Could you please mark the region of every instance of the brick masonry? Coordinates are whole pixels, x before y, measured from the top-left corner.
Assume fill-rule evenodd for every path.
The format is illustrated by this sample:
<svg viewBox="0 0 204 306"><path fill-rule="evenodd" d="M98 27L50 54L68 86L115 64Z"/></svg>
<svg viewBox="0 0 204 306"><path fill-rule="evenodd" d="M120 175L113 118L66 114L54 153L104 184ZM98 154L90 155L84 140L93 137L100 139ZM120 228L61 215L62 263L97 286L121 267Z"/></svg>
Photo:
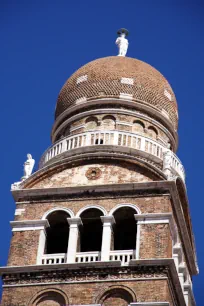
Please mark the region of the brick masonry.
<svg viewBox="0 0 204 306"><path fill-rule="evenodd" d="M5 288L3 294L2 306L11 306L15 305L22 306L32 306L36 304L30 304L30 302L34 296L39 295L46 289L50 288L50 290L57 289L63 292L67 296L70 305L90 304L101 303L105 306L109 305L114 306L126 306L128 305L124 298L121 298L120 294L117 294L117 296L111 297L111 295L105 295L106 292L116 292L116 289L124 289L128 290L131 294L133 301L144 302L168 301L173 306L172 300L171 299L167 280L156 280L125 281L122 283L117 281L111 282L101 282L71 284L51 285L45 285L25 287ZM41 306L60 305L58 304L41 304L37 304Z"/></svg>

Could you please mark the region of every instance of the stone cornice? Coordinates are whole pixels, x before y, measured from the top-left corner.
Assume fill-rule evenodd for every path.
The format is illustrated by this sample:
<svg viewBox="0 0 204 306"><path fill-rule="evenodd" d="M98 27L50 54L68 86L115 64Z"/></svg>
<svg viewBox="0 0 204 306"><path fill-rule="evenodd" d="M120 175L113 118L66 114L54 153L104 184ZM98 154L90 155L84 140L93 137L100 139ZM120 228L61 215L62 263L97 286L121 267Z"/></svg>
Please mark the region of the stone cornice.
<svg viewBox="0 0 204 306"><path fill-rule="evenodd" d="M157 279L161 278L169 280L173 289L178 306L186 306L181 286L175 264L173 259L155 259L147 260L141 259L143 260L132 260L129 266L121 267L120 261L104 262L84 263L48 265L28 266L15 267L13 266L0 268L0 273L3 277L4 287L36 285L36 283L40 285L41 283L45 284L50 282L55 283L64 283L81 282L85 277L86 282L113 281L123 280L123 275L125 276L124 280L132 280L139 279L144 280L150 278ZM78 273L80 269L80 276Z"/></svg>
<svg viewBox="0 0 204 306"><path fill-rule="evenodd" d="M119 193L124 195L129 193L137 195L142 195L144 196L150 194L160 195L167 194L169 196L172 182L166 181L159 181L155 182L135 183L113 184L87 186L66 187L58 188L60 187L54 188L29 189L11 190L15 201L18 202L27 201L25 202L36 201L46 199L55 197L55 201L58 199L66 199L64 198L70 199L71 196L77 195L82 198L85 197L89 198L90 197L96 197L103 194L105 198L106 197L111 194Z"/></svg>
<svg viewBox="0 0 204 306"><path fill-rule="evenodd" d="M20 231L36 230L40 230L44 229L49 226L49 223L47 219L45 220L32 220L14 221L10 221L10 226L11 224L12 230L13 232Z"/></svg>
<svg viewBox="0 0 204 306"><path fill-rule="evenodd" d="M172 201L176 215L177 224L184 247L184 252L187 259L187 263L191 274L198 274L196 259L195 250L192 234L187 227L188 220L185 220L175 181L157 181L155 182L136 183L116 184L105 185L85 186L76 187L54 188L32 189L13 190L12 192L16 202L22 202L33 203L44 200L48 201L55 198L55 201L68 199L73 198L73 199L92 198L100 197L103 198L107 198L113 196L117 196L121 198L123 196L130 197L134 195L141 196L145 196L149 195L153 196L157 196L162 194L171 195Z"/></svg>

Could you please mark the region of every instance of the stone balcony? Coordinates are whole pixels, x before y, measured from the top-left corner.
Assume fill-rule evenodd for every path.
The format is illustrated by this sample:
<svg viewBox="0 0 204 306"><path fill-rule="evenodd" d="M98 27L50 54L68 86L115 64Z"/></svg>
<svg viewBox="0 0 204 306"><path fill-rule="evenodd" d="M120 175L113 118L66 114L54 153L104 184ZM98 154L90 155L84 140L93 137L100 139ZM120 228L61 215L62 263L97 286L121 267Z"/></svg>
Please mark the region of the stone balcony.
<svg viewBox="0 0 204 306"><path fill-rule="evenodd" d="M135 255L134 257L135 251L133 250L113 250L115 251L110 251L109 256L109 260L112 261L120 261L122 266L125 266L129 264L130 260L135 259ZM75 262L78 263L86 263L97 262L101 261L101 252L94 251L92 252L80 252L76 253ZM67 261L67 254L63 253L59 253L61 254L46 254L42 255L41 262L40 264L44 265L59 264L66 263Z"/></svg>
<svg viewBox="0 0 204 306"><path fill-rule="evenodd" d="M120 147L133 149L135 155L139 154L145 156L146 160L150 162L150 163L154 162L162 170L164 170L164 156L166 151L170 152L170 158L169 163L171 172L175 175L179 176L185 181L185 173L184 168L180 160L174 153L158 142L148 137L134 133L114 131L92 131L65 137L61 140L55 143L49 148L45 152L42 157L39 164L39 168L43 168L43 167L56 161L56 159L61 157L63 153L69 152L69 151L85 147L93 147L106 146L107 149L109 145L112 151L113 146L118 151Z"/></svg>

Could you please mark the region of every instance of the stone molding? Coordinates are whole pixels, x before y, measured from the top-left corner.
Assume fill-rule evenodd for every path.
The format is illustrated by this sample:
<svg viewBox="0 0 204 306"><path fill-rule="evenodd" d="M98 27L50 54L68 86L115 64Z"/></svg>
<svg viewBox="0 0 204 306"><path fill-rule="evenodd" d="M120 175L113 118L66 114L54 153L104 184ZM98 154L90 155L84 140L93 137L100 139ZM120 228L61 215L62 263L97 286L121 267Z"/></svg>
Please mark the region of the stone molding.
<svg viewBox="0 0 204 306"><path fill-rule="evenodd" d="M43 230L48 227L49 227L49 223L47 219L45 220L32 220L14 221L10 221L10 224L12 228L12 232L23 231L28 231Z"/></svg>

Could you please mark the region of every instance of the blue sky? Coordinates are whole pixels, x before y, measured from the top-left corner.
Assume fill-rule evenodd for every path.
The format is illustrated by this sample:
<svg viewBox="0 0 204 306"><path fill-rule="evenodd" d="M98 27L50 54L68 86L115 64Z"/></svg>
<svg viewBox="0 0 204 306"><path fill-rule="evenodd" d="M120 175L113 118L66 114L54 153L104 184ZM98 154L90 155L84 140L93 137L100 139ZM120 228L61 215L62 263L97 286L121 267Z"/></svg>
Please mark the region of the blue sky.
<svg viewBox="0 0 204 306"><path fill-rule="evenodd" d="M0 7L0 84L1 118L0 122L1 136L1 148L0 152L1 168L1 204L0 227L1 243L0 264L5 266L7 258L11 234L9 222L14 216L15 205L10 192L10 184L19 180L22 175L24 161L28 152L38 161L42 153L50 144L50 133L54 118L54 113L57 96L66 79L77 69L82 65L94 59L117 54L117 50L115 45L116 31L123 26L130 31L128 56L137 58L149 63L159 70L168 80L172 86L177 98L179 109L179 146L178 155L184 164L187 175L187 186L194 232L195 236L200 270L200 275L194 278L194 291L198 306L203 305L204 291L204 276L202 272L204 265L203 220L204 211L203 196L203 180L204 166L203 157L204 147L203 143L204 81L203 73L204 69L204 2L197 0L176 1L160 0L144 1L130 0L122 1L108 0L67 1L62 0L54 1L40 0L30 1L0 0Z"/></svg>

